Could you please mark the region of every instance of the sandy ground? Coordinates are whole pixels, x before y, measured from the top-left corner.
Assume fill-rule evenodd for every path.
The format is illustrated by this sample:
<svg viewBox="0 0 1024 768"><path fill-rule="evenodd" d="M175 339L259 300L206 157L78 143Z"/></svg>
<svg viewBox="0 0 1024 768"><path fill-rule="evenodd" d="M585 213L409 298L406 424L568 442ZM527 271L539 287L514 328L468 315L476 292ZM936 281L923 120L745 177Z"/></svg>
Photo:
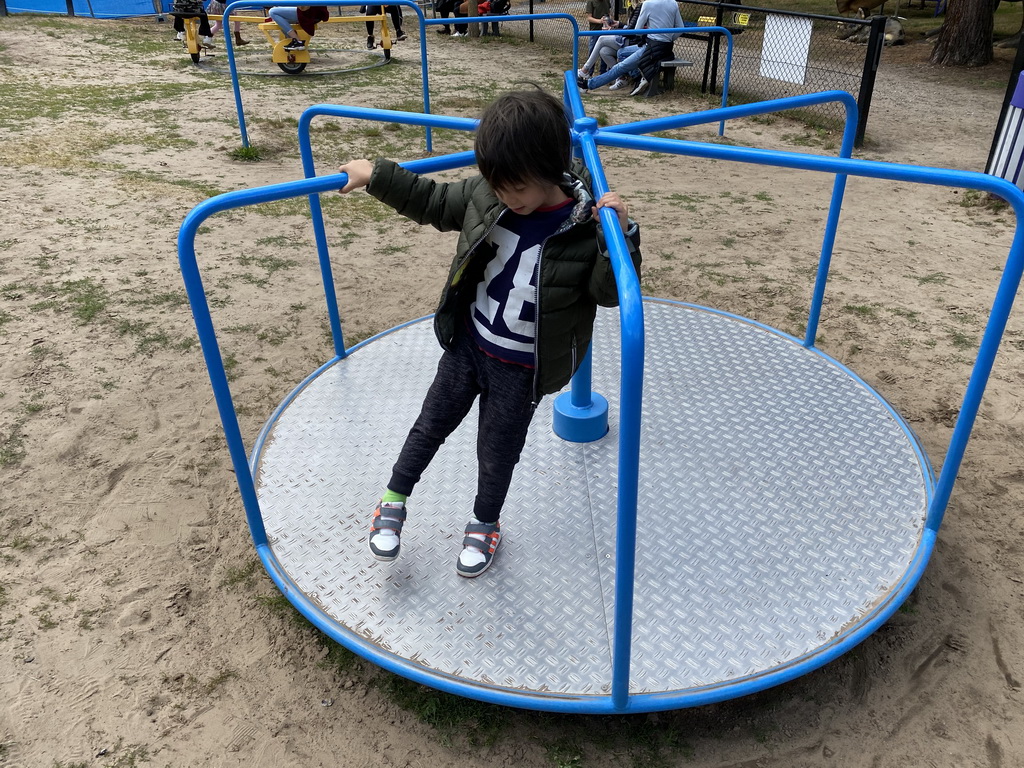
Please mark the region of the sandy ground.
<svg viewBox="0 0 1024 768"><path fill-rule="evenodd" d="M213 193L301 177L293 133L300 110L317 101L416 108L418 53L410 40L391 67L325 78L246 79L247 115L263 162L243 163L229 155L239 144L228 80L190 67L164 24L129 22L0 20L0 80L7 112L0 126L0 761L2 766L605 766L1024 766L1022 505L1024 501L1024 328L1012 317L934 555L919 586L901 612L854 651L790 684L747 698L692 710L629 717L562 717L473 705L406 684L332 646L284 604L255 557L177 267L176 232L189 208ZM843 216L819 344L874 385L913 424L936 466L942 459L1013 230L1013 216L962 190L854 179ZM739 312L798 334L802 327L831 181L802 173L687 159L609 154L608 175L645 227L644 292ZM221 215L204 226L197 244L247 440L296 383L330 356L307 218L297 203ZM886 52L862 158L982 171L1008 73L1008 57L974 73L931 70L923 43ZM364 197L325 201L345 329L356 340L431 311L454 241L393 217ZM468 115L524 71L554 89L566 61L535 47L430 39L435 111ZM343 126L315 132L321 174L348 156L381 153L408 160L422 154L422 136L408 129ZM787 121L759 119L729 125L728 142L833 154L837 137ZM700 108L699 100L676 94L646 103L611 94L585 97L610 122ZM439 148L468 146L462 136L439 135ZM694 128L681 135L714 141L713 128Z"/></svg>

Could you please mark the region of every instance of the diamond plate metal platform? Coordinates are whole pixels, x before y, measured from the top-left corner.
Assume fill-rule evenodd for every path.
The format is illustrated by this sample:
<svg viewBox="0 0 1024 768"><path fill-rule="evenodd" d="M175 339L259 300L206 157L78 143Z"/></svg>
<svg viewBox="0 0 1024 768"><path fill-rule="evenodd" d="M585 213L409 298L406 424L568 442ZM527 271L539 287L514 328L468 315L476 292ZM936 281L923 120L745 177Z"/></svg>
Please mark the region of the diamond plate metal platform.
<svg viewBox="0 0 1024 768"><path fill-rule="evenodd" d="M814 656L857 629L904 578L919 547L933 483L930 466L909 429L867 385L828 358L754 322L687 305L647 300L645 308L647 342L630 694L680 692L754 679ZM392 563L375 562L365 545L370 517L441 356L428 319L404 326L365 345L303 385L268 427L253 459L258 496L272 551L290 580L334 623L439 677L537 695L604 696L610 690L616 487L619 348L617 312L600 311L596 327L593 387L609 399L611 433L593 444L568 444L551 433L552 396L541 402L503 514L504 539L491 571L476 580L460 579L453 570L475 490L475 418L468 418L441 450L410 500L400 559Z"/></svg>

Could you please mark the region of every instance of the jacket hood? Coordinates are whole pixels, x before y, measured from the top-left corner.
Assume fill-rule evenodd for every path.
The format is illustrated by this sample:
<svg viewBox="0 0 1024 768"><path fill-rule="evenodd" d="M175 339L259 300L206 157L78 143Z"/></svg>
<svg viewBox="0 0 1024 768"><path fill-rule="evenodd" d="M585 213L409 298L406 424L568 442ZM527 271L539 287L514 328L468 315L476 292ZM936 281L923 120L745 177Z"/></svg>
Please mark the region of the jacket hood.
<svg viewBox="0 0 1024 768"><path fill-rule="evenodd" d="M565 173L564 177L563 188L575 201L573 208L566 224L575 224L582 223L590 219L592 215L592 209L596 202L586 182L582 178L571 173Z"/></svg>

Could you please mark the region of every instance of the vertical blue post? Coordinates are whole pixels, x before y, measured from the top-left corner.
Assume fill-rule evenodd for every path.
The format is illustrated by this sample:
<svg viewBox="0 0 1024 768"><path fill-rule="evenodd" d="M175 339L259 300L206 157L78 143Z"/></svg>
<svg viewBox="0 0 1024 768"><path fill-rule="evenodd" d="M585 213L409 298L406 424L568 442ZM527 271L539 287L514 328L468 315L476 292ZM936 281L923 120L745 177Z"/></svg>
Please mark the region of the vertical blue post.
<svg viewBox="0 0 1024 768"><path fill-rule="evenodd" d="M573 377L570 391L563 393L556 398L553 407L553 432L564 440L581 443L592 442L604 437L608 431L608 401L602 395L592 392L592 350L588 349L579 368Z"/></svg>

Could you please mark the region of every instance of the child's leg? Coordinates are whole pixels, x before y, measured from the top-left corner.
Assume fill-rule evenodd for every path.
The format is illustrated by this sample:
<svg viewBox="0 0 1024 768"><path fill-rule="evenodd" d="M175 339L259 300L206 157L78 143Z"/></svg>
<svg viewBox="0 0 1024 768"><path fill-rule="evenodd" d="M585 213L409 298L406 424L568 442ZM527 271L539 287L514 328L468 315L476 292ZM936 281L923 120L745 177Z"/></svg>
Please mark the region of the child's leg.
<svg viewBox="0 0 1024 768"><path fill-rule="evenodd" d="M614 42L614 38L602 38L602 43L597 48L597 53L605 66L605 71L614 67L617 63L617 52L621 46Z"/></svg>
<svg viewBox="0 0 1024 768"><path fill-rule="evenodd" d="M400 550L400 535L406 515L405 502L440 446L467 414L479 390L471 357L465 340L457 341L453 352L445 352L441 359L433 382L425 398L420 414L406 439L385 493L375 511L368 544L371 552L378 560L390 561L396 559Z"/></svg>
<svg viewBox="0 0 1024 768"><path fill-rule="evenodd" d="M488 358L484 364L487 372L485 388L480 395L480 409L477 441L478 487L474 505L474 515L479 522L493 523L498 521L511 481L514 469L519 460L535 409L532 400L533 370Z"/></svg>
<svg viewBox="0 0 1024 768"><path fill-rule="evenodd" d="M466 416L480 390L472 358L471 341L465 334L458 334L452 352L445 352L440 361L433 381L424 400L419 416L410 431L393 470L387 489L406 496L410 494L439 448Z"/></svg>
<svg viewBox="0 0 1024 768"><path fill-rule="evenodd" d="M298 13L297 8L287 7L272 7L269 12L270 17L281 29L285 36L294 39L297 37L291 25L298 23Z"/></svg>
<svg viewBox="0 0 1024 768"><path fill-rule="evenodd" d="M581 75L589 78L594 72L594 66L600 58L600 53L601 49L599 47L595 46L591 51L587 59L581 68L581 72L586 73Z"/></svg>
<svg viewBox="0 0 1024 768"><path fill-rule="evenodd" d="M474 507L474 519L466 528L463 548L456 565L457 574L474 578L488 569L500 541L499 517L510 485L514 469L520 457L535 408L532 401L534 370L488 358L480 363L485 373L481 395L477 445L478 469L478 487Z"/></svg>
<svg viewBox="0 0 1024 768"><path fill-rule="evenodd" d="M199 20L198 31L201 36L206 37L212 37L209 19L207 14L204 12L199 15Z"/></svg>
<svg viewBox="0 0 1024 768"><path fill-rule="evenodd" d="M394 31L396 39L404 36L403 27L403 20L401 6L387 6L388 13L391 18L394 27Z"/></svg>

